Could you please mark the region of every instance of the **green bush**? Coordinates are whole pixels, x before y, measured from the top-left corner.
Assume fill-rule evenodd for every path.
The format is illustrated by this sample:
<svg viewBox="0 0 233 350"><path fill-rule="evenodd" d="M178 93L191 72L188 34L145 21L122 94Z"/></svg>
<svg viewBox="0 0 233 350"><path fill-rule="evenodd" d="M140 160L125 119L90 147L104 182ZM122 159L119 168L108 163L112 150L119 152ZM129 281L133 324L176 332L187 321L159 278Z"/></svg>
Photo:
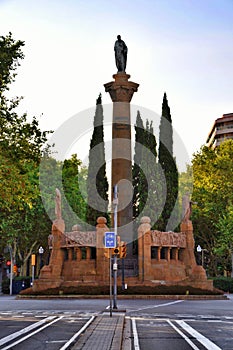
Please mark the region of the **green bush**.
<svg viewBox="0 0 233 350"><path fill-rule="evenodd" d="M214 287L219 289L225 292L233 293L233 278L229 277L215 277L217 278L213 278L213 283Z"/></svg>
<svg viewBox="0 0 233 350"><path fill-rule="evenodd" d="M31 277L29 276L18 276L13 279L13 284L15 280L16 281L24 281L24 289L28 288L30 287ZM2 293L7 294L11 293L10 292L10 279L8 278L4 278L2 282Z"/></svg>
<svg viewBox="0 0 233 350"><path fill-rule="evenodd" d="M7 278L6 278L2 280L2 293L5 294L9 294L10 292L10 280Z"/></svg>

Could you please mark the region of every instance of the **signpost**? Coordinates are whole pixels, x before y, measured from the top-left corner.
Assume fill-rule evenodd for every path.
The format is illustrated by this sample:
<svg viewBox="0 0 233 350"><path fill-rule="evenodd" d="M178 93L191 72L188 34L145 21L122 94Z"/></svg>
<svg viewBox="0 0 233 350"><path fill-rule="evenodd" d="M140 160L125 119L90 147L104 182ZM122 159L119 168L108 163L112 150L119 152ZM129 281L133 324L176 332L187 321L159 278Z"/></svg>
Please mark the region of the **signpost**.
<svg viewBox="0 0 233 350"><path fill-rule="evenodd" d="M115 232L105 232L104 242L105 246L105 248L112 249L110 248L115 248L116 244L116 237ZM110 317L112 317L112 279L111 262L111 257L110 255L109 262L109 268L110 274L109 272L110 284Z"/></svg>
<svg viewBox="0 0 233 350"><path fill-rule="evenodd" d="M114 227L115 237L117 237L117 217L118 211L117 213L118 207L118 186L116 185L115 184L114 189L113 203L114 209ZM117 255L115 251L114 258L114 262L115 268L113 272L114 282L114 286L113 303L113 308L116 309L117 309Z"/></svg>
<svg viewBox="0 0 233 350"><path fill-rule="evenodd" d="M118 192L117 185L115 185L114 188L113 204L114 210L114 232L105 232L104 242L105 246L106 249L110 249L115 248L114 252L113 271L114 283L113 304L113 308L117 310L117 255L116 250L119 252L119 250L117 247L116 249L117 241L117 217L118 197ZM112 317L112 269L111 258L111 254L109 254L109 260L110 264L109 268L110 274L110 317Z"/></svg>
<svg viewBox="0 0 233 350"><path fill-rule="evenodd" d="M104 237L105 244L105 248L115 248L116 246L116 237L115 232L105 232L105 239Z"/></svg>

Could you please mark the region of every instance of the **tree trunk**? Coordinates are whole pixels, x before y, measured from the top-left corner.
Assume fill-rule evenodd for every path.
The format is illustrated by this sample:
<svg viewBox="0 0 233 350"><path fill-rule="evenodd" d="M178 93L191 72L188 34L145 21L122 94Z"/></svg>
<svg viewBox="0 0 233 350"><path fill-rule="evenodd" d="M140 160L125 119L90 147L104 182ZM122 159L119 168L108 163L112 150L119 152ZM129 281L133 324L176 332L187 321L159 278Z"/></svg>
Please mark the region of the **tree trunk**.
<svg viewBox="0 0 233 350"><path fill-rule="evenodd" d="M25 254L25 258L23 259L21 252L19 250L18 254L21 261L20 272L20 276L26 276L27 270L27 263L32 254L33 251L35 246L37 243L37 241L35 241L30 248L30 250Z"/></svg>

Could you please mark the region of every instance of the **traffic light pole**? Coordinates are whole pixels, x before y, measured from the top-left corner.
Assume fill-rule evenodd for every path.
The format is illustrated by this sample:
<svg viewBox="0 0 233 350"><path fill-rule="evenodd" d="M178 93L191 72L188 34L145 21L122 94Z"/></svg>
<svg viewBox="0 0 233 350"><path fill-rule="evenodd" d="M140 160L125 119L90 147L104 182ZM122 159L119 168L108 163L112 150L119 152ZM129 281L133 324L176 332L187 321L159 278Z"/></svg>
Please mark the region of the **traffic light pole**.
<svg viewBox="0 0 233 350"><path fill-rule="evenodd" d="M125 288L125 283L124 268L124 258L121 259L122 265L122 289L124 292Z"/></svg>
<svg viewBox="0 0 233 350"><path fill-rule="evenodd" d="M10 265L10 295L12 295L13 279L13 256L12 249L9 245L8 248L8 249L10 253L11 264Z"/></svg>
<svg viewBox="0 0 233 350"><path fill-rule="evenodd" d="M110 263L109 270L110 286L110 317L112 317L112 271L111 267L112 263L111 260L111 256L110 254L109 261L109 265Z"/></svg>
<svg viewBox="0 0 233 350"><path fill-rule="evenodd" d="M117 309L117 256L118 255L114 254L113 267L114 286L113 301L113 309ZM114 228L115 236L117 239L117 216L118 198L118 193L117 185L115 185L114 188L114 197L113 201L114 207Z"/></svg>

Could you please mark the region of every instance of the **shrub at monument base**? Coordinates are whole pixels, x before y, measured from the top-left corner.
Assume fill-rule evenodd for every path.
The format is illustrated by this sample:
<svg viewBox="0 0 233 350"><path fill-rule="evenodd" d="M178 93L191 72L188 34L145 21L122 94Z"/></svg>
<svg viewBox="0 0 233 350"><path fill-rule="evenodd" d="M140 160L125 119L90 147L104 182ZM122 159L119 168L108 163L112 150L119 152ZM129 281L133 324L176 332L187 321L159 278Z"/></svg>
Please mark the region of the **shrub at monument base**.
<svg viewBox="0 0 233 350"><path fill-rule="evenodd" d="M19 276L17 277L16 277L12 280L13 294L17 294L23 289L29 288L30 286L31 281L31 277L27 276ZM10 292L10 279L8 278L6 278L2 280L2 293L5 294L9 294Z"/></svg>
<svg viewBox="0 0 233 350"><path fill-rule="evenodd" d="M233 293L233 278L227 277L223 277L223 276L221 277L217 277L213 278L213 283L214 287L219 289L225 292Z"/></svg>
<svg viewBox="0 0 233 350"><path fill-rule="evenodd" d="M224 293L217 289L212 290L214 291L200 289L189 286L158 286L154 287L146 286L132 286L123 291L119 286L118 289L118 295L220 295ZM73 295L109 295L109 286L93 286L90 288L89 286L85 286L73 287L71 286L69 287L53 288L45 290L42 292L33 292L31 287L20 292L20 295Z"/></svg>

